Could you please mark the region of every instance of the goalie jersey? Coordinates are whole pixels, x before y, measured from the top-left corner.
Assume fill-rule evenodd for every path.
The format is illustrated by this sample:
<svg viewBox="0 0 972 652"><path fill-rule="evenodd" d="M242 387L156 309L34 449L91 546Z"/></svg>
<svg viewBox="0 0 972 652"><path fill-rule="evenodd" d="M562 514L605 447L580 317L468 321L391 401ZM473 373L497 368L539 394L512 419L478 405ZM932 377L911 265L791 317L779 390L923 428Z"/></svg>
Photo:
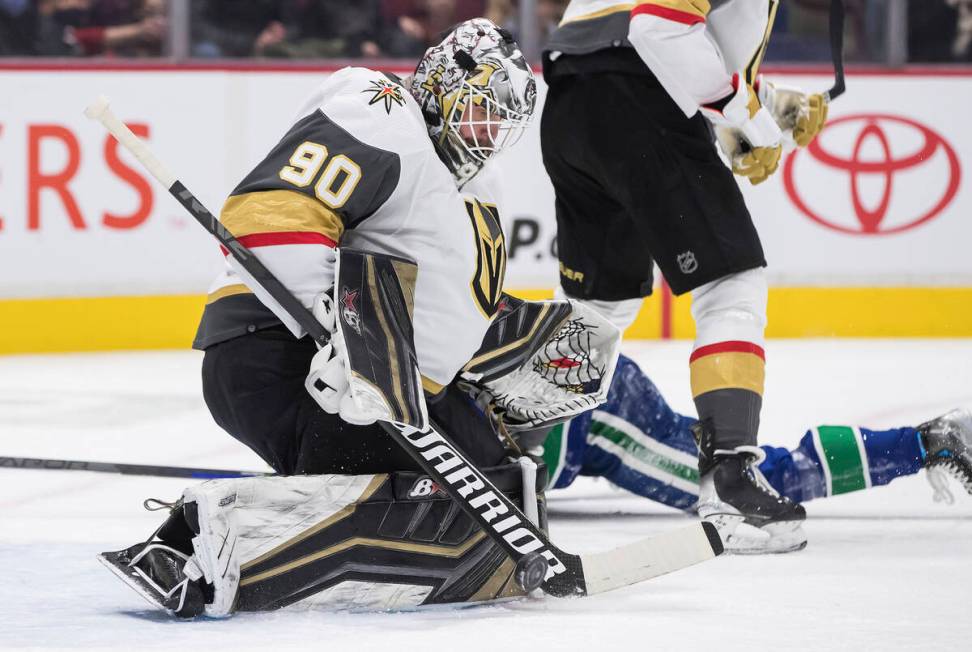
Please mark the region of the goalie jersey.
<svg viewBox="0 0 972 652"><path fill-rule="evenodd" d="M614 0L571 0L560 25L546 44L546 56L552 61L563 55L582 55L614 48L633 48L687 117L693 116L701 106L715 104L732 93L737 83L754 84L772 29L779 0L642 0L635 2L618 2Z"/></svg>
<svg viewBox="0 0 972 652"><path fill-rule="evenodd" d="M335 247L344 246L411 259L418 264L413 317L417 355L426 391L436 395L477 351L499 302L507 254L494 196L487 193L488 183L478 177L459 192L447 167L441 161L427 131L419 106L396 78L366 68L345 68L330 76L299 111L296 120L274 148L233 191L221 210L220 221L307 307L334 283ZM298 338L305 334L298 324L225 252L227 268L212 285L193 348L202 349L247 333L283 324Z"/></svg>

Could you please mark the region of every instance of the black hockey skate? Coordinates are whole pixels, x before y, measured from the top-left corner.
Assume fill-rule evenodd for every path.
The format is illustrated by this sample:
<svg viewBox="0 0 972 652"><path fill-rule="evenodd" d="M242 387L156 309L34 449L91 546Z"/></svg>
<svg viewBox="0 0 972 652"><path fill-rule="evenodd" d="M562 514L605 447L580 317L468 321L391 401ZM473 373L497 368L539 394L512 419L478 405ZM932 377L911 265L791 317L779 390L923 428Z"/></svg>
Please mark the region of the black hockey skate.
<svg viewBox="0 0 972 652"><path fill-rule="evenodd" d="M166 522L146 541L118 551L99 553L98 559L123 581L146 599L149 603L181 618L191 618L204 613L206 599L200 573L193 573L194 564L186 568L192 552L191 544L185 534L187 530L182 506L177 504ZM193 580L189 575L199 575Z"/></svg>
<svg viewBox="0 0 972 652"><path fill-rule="evenodd" d="M701 427L697 427L696 435L700 446L700 496L697 508L701 518L714 524L718 529L727 553L748 554L784 553L803 549L808 541L802 527L806 514L802 506L777 493L760 473L758 466L766 456L760 448L753 446L742 446L728 450L715 448Z"/></svg>
<svg viewBox="0 0 972 652"><path fill-rule="evenodd" d="M967 492L972 496L972 412L965 409L955 409L918 427L919 435L924 454L924 467L928 473L929 481L935 489L935 499L953 503L954 499L947 487L947 481L940 475L944 472L959 481Z"/></svg>

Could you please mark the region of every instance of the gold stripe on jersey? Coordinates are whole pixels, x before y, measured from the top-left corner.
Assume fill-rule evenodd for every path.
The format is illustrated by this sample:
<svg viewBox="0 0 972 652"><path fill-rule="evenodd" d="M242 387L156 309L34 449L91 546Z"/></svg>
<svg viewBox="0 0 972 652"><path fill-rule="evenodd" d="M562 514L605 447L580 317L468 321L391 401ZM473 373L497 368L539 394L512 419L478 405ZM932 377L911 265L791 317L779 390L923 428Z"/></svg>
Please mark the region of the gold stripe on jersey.
<svg viewBox="0 0 972 652"><path fill-rule="evenodd" d="M242 194L229 197L223 207L220 217L222 223L236 238L259 233L282 232L307 232L321 234L338 244L344 230L344 223L340 216L334 211L316 200L298 192L287 190L269 190Z"/></svg>
<svg viewBox="0 0 972 652"><path fill-rule="evenodd" d="M635 7L645 5L655 6L699 17L704 19L710 11L710 2L707 0L640 0L635 3Z"/></svg>
<svg viewBox="0 0 972 652"><path fill-rule="evenodd" d="M769 0L769 9L766 26L762 40L746 68L745 72L746 82L749 86L754 86L759 69L766 51L773 28L779 4L779 0Z"/></svg>
<svg viewBox="0 0 972 652"><path fill-rule="evenodd" d="M207 295L206 306L219 300L229 296L233 296L242 294L253 293L245 284L232 284L220 288Z"/></svg>
<svg viewBox="0 0 972 652"><path fill-rule="evenodd" d="M621 12L628 12L633 9L636 3L621 3L606 8L571 18L565 18L558 24L561 26L570 23L595 19Z"/></svg>

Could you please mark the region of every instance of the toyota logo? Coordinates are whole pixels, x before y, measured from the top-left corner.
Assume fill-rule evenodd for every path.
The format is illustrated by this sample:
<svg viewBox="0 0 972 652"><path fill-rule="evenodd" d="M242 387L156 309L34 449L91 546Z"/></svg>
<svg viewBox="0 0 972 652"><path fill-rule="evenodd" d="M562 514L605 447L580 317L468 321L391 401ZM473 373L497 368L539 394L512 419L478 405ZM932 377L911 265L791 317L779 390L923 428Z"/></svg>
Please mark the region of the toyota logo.
<svg viewBox="0 0 972 652"><path fill-rule="evenodd" d="M961 173L958 157L950 144L939 134L928 127L908 118L885 114L849 115L827 123L827 129L806 148L806 157L801 149L790 155L784 167L785 190L799 210L814 221L830 229L854 235L887 235L912 229L936 217L949 205L958 191Z"/></svg>

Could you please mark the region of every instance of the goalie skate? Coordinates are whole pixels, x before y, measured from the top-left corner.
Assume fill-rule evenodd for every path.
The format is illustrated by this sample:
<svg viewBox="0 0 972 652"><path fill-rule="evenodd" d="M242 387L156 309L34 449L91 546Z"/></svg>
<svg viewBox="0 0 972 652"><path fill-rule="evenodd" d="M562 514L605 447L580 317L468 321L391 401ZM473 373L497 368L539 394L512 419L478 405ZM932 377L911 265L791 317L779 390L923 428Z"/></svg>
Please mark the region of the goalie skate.
<svg viewBox="0 0 972 652"><path fill-rule="evenodd" d="M188 556L173 548L157 542L137 544L123 550L99 553L98 560L151 604L181 618L190 618L203 613L205 601L202 589L199 583L190 579L185 573Z"/></svg>

